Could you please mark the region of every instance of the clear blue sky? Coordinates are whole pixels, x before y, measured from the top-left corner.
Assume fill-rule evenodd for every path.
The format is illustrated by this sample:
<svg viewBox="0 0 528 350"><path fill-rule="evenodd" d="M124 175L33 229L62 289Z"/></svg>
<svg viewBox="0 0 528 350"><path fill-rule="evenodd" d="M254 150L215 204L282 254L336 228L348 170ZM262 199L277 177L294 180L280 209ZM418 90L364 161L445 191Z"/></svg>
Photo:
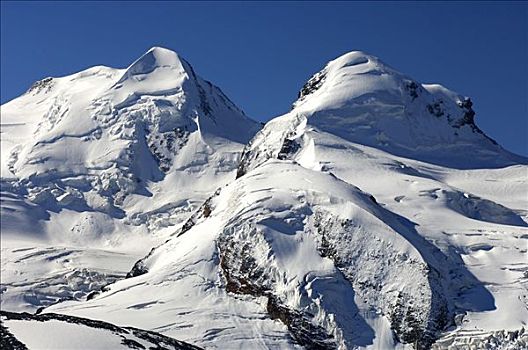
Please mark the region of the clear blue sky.
<svg viewBox="0 0 528 350"><path fill-rule="evenodd" d="M101 64L120 68L128 65L150 47L157 45L173 49L186 58L200 75L216 84L251 117L264 121L287 111L303 83L328 61L348 51L358 49L376 55L390 65L422 82L437 82L472 98L475 104L477 122L486 133L514 152L528 156L528 3L486 2L440 2L436 3L402 2L227 2L178 3L174 2L1 2L1 99L3 103L21 94L35 81L44 77L67 75L91 66Z"/></svg>

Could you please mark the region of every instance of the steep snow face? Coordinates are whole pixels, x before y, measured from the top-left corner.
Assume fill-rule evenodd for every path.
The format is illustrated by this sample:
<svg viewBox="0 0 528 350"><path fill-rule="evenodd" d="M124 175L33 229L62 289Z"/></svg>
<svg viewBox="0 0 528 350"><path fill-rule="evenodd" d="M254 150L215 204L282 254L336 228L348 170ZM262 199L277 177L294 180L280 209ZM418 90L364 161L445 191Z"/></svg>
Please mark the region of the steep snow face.
<svg viewBox="0 0 528 350"><path fill-rule="evenodd" d="M28 248L37 256L50 258L40 260L31 258L31 264L16 264L17 272L33 276L32 271L22 271L38 262L50 265L42 280L15 287L16 281L6 275L1 278L7 294L2 299L2 307L15 310L35 309L74 294L84 298L91 289L86 287L81 293L62 291L58 284L70 284L65 276L88 268L90 273L101 274L99 265L75 266L75 260L60 265L47 248L59 246L66 252L76 252L79 248L112 249L127 256L129 265L138 259L136 254L143 254L173 231L215 190L234 178L242 147L258 130L259 124L251 120L224 95L220 89L199 77L188 63L171 50L154 47L125 69L94 67L66 77L47 78L34 84L27 93L3 105L1 109L1 185L2 245L7 265L19 260L18 248ZM108 271L110 276L103 285L114 280L123 271L117 270Z"/></svg>

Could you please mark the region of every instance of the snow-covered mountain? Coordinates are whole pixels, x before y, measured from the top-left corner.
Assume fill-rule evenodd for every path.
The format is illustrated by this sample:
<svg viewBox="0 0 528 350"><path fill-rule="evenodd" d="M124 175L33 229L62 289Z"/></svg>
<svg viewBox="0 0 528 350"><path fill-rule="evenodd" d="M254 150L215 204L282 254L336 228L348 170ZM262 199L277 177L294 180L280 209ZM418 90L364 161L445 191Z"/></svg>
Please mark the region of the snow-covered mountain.
<svg viewBox="0 0 528 350"><path fill-rule="evenodd" d="M93 216L126 217L131 224L147 223L156 226L168 225L178 221L178 211L192 208L192 202L201 199L198 193L208 194L227 181L238 164L240 146L246 143L258 128L257 123L249 119L216 87L196 75L191 66L172 51L156 47L151 49L126 69L95 67L67 77L45 79L36 83L26 94L2 106L2 179L16 179L11 185L16 189L22 187L26 198L52 211L67 209L79 212L91 212ZM146 197L150 197L147 211L142 203ZM102 234L96 229L89 234Z"/></svg>
<svg viewBox="0 0 528 350"><path fill-rule="evenodd" d="M171 51L155 48L125 70L109 70L103 83L75 98L71 85L64 92L72 102L65 113L74 125L56 128L61 137L41 136L42 124L35 135L51 142L26 143L21 136L47 114L34 115L26 124L16 125L17 105L38 104L34 96L59 93L60 83L41 82L27 94L7 104L5 140L12 146L5 167L2 213L7 213L6 236L2 222L2 306L16 311L50 304L58 284L65 296L73 299L44 308L42 313L59 313L155 331L205 348L234 349L302 348L319 349L465 348L519 349L528 346L528 229L528 159L506 151L477 127L471 100L439 85L424 85L382 63L379 59L355 50L332 61L305 84L291 111L268 122L261 130L216 89L196 76L188 64ZM113 243L87 249L84 240L70 240L68 247L52 248L23 232L24 214L47 229L50 238L72 235L63 229L74 215L104 215L114 228L99 233ZM83 140L80 124L77 111L84 111L99 128L99 136ZM98 208L88 198L98 195L112 205ZM40 279L49 269L50 260L64 269L51 269L55 279ZM114 179L118 190L110 191L104 187L106 178ZM51 111L63 105L41 96ZM29 297L28 285L40 292L35 301ZM85 225L91 230L102 221L94 219ZM69 194L80 201L60 201ZM114 153L100 152L100 146L112 149ZM44 202L35 194L47 191ZM89 182L91 174L103 184ZM27 239L23 243L14 238L22 235ZM85 155L108 155L100 159Z"/></svg>
<svg viewBox="0 0 528 350"><path fill-rule="evenodd" d="M266 128L247 146L240 172L244 172L271 157L286 158L286 152L292 153L302 148L309 148L311 129L326 133L343 140L379 149L394 155L459 169L472 169L482 167L502 167L519 163L526 163L526 159L506 151L481 131L475 123L471 100L436 84L421 84L389 67L377 58L355 50L330 62L307 82L299 93L299 98L293 105L292 111L267 123Z"/></svg>
<svg viewBox="0 0 528 350"><path fill-rule="evenodd" d="M234 178L242 148L260 127L231 102L220 89L196 75L192 67L174 52L155 46L125 69L94 67L66 77L44 79L36 83L23 95L3 105L1 109L2 241L2 283L9 293L2 298L2 305L15 303L17 309L31 310L64 298L82 296L124 275L134 261L173 232L211 193ZM30 284L17 285L19 279L11 259L25 261ZM21 251L19 241L28 241L33 250Z"/></svg>

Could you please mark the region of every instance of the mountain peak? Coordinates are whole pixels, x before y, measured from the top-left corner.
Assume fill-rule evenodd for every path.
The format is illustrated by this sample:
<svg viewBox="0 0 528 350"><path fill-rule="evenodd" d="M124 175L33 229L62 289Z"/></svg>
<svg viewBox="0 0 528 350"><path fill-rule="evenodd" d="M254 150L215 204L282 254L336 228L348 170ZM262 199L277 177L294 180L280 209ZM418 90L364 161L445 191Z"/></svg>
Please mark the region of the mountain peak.
<svg viewBox="0 0 528 350"><path fill-rule="evenodd" d="M368 63L372 61L379 61L379 59L362 51L355 50L346 53L329 62L327 66L337 67L341 67L354 66Z"/></svg>
<svg viewBox="0 0 528 350"><path fill-rule="evenodd" d="M299 99L294 103L294 107L298 107L308 101L307 96L327 96L333 99L337 96L345 99L349 99L362 94L367 90L371 89L380 90L389 90L397 88L397 83L402 80L412 80L386 64L377 57L366 53L362 51L350 51L327 63L325 67L311 77L299 92ZM313 105L310 102L308 106Z"/></svg>
<svg viewBox="0 0 528 350"><path fill-rule="evenodd" d="M150 60L153 59L159 64L164 65L171 65L180 64L181 60L176 52L172 50L161 47L155 46L151 48L145 53L141 56L139 60L146 58Z"/></svg>
<svg viewBox="0 0 528 350"><path fill-rule="evenodd" d="M125 80L135 76L149 74L161 69L169 71L173 71L179 74L187 72L191 70L188 64L174 51L160 47L152 47L127 68L123 76L119 81L119 84Z"/></svg>
<svg viewBox="0 0 528 350"><path fill-rule="evenodd" d="M177 66L182 64L182 60L176 52L166 48L156 46L151 48L135 62L141 62L155 67L172 66Z"/></svg>
<svg viewBox="0 0 528 350"><path fill-rule="evenodd" d="M158 46L154 46L147 50L147 54L149 52L164 53L173 54L177 54L175 51L164 47Z"/></svg>
<svg viewBox="0 0 528 350"><path fill-rule="evenodd" d="M310 126L329 133L348 141L384 150L396 155L461 168L484 166L500 166L526 161L502 149L496 142L485 135L475 122L475 113L471 99L439 85L423 84L393 68L376 57L361 51L351 51L327 63L323 69L313 75L301 89L291 111L280 120L288 120L295 126L305 120ZM468 152L472 153L472 157L467 157Z"/></svg>

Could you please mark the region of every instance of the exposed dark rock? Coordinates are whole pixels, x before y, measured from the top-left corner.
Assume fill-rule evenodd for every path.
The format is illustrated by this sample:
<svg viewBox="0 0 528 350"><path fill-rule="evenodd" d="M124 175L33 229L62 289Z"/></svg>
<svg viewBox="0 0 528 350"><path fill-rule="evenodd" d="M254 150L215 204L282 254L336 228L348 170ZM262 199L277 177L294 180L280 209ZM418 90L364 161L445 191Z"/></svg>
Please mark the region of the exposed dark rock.
<svg viewBox="0 0 528 350"><path fill-rule="evenodd" d="M132 339L128 339L124 337L122 339L122 344L123 344L132 349L145 349L145 347L143 345Z"/></svg>
<svg viewBox="0 0 528 350"><path fill-rule="evenodd" d="M199 220L209 217L213 209L212 202L213 198L219 195L221 191L221 188L218 188L212 196L210 197L200 206L196 212L192 214L190 218L186 221L180 230L177 234L177 236L180 236L191 229Z"/></svg>
<svg viewBox="0 0 528 350"><path fill-rule="evenodd" d="M42 91L46 92L50 90L53 84L53 78L49 77L48 77L41 80L37 81L29 88L27 92L29 93L31 92L38 93Z"/></svg>
<svg viewBox="0 0 528 350"><path fill-rule="evenodd" d="M130 278L139 276L144 274L148 272L148 268L146 267L145 262L154 252L156 248L152 248L148 254L144 257L137 261L132 268L130 272L128 272L125 278Z"/></svg>
<svg viewBox="0 0 528 350"><path fill-rule="evenodd" d="M4 326L2 321L0 319L0 349L7 350L28 350L27 346L17 339L14 335L10 333L8 329Z"/></svg>
<svg viewBox="0 0 528 350"><path fill-rule="evenodd" d="M425 266L423 272L427 279L432 295L431 300L425 299L420 302L427 302L431 304L430 310L424 310L419 307L420 303L413 303L417 297L400 292L395 303L388 308L381 311L389 318L395 337L402 343L414 344L416 349L429 349L431 345L438 337L440 332L444 330L451 320L445 299L441 294L442 288L439 284L439 273L430 266ZM341 240L347 240L355 234L354 222L350 220L343 220L333 216L332 214L319 211L315 213L314 224L319 237L318 248L321 256L331 258L336 266L359 293L371 291L378 294L383 286L374 278L370 280L357 280L352 263L356 264L360 256L353 257L351 261L349 256L340 249ZM392 260L389 256L384 255L390 252L386 252L379 256L370 254L363 259L379 259ZM353 254L362 255L355 251Z"/></svg>
<svg viewBox="0 0 528 350"><path fill-rule="evenodd" d="M239 164L237 168L237 171L235 179L237 179L244 175L247 172L249 164L250 164L252 156L252 150L251 152L252 145L251 140L244 148L242 152Z"/></svg>
<svg viewBox="0 0 528 350"><path fill-rule="evenodd" d="M147 137L147 144L161 171L165 172L169 171L172 164L172 157L181 149L185 146L188 141L190 133L185 126L183 127L178 127L171 131L160 133L149 133Z"/></svg>
<svg viewBox="0 0 528 350"><path fill-rule="evenodd" d="M463 109L465 111L464 116L463 116L461 125L467 124L471 125L475 125L474 120L475 113L473 109L472 108L473 104L470 98L465 98L464 100L457 103L459 107Z"/></svg>
<svg viewBox="0 0 528 350"><path fill-rule="evenodd" d="M283 160L290 159L294 153L295 154L301 147L301 145L294 139L289 138L294 136L292 135L288 135L284 140L281 148L278 154L277 158L281 160Z"/></svg>
<svg viewBox="0 0 528 350"><path fill-rule="evenodd" d="M419 96L420 87L416 82L412 81L411 81L407 83L406 88L413 101Z"/></svg>
<svg viewBox="0 0 528 350"><path fill-rule="evenodd" d="M245 147L242 153L238 168L237 169L236 179L237 179L246 174L251 164L258 160L259 164L268 159L275 157L273 150L264 150L264 155L258 149L253 149L250 141ZM276 157L281 160L291 159L294 154L302 147L295 138L295 132L288 132L284 137L281 147Z"/></svg>
<svg viewBox="0 0 528 350"><path fill-rule="evenodd" d="M255 260L250 253L252 249L252 242L239 242L228 238L230 237L223 237L218 241L218 245L220 253L220 266L226 281L226 291L238 294L247 294L255 296L261 296L269 294L270 289L267 283L267 279L263 274L263 269L258 266Z"/></svg>
<svg viewBox="0 0 528 350"><path fill-rule="evenodd" d="M286 325L294 341L307 349L333 349L337 347L333 336L320 326L313 324L310 319L310 315L306 315L298 311L293 310L281 304L279 298L273 295L271 287L274 283L271 277L265 275L263 268L258 265L252 255L253 245L251 241L240 241L233 239L229 233L224 232L218 241L218 245L220 257L220 266L226 281L226 290L231 293L251 295L257 297L268 296L267 309L270 318L278 319Z"/></svg>
<svg viewBox="0 0 528 350"><path fill-rule="evenodd" d="M463 116L454 123L452 124L455 128L459 128L466 125L470 126L473 131L477 133L481 134L487 138L491 142L496 145L499 145L496 141L488 136L476 125L474 120L476 113L472 108L473 103L469 97L467 97L462 100L457 102L457 104L464 112Z"/></svg>
<svg viewBox="0 0 528 350"><path fill-rule="evenodd" d="M404 343L413 344L416 350L429 349L436 339L436 334L429 328L425 328L421 321L417 317L418 312L414 306L409 301L412 297L400 292L396 303L392 306L390 315L389 316L391 327L395 334L399 342ZM443 328L444 325L440 325L440 321L440 315L436 323Z"/></svg>
<svg viewBox="0 0 528 350"><path fill-rule="evenodd" d="M326 71L322 70L309 79L301 89L298 94L298 99L301 100L318 90L323 84L325 82L326 76Z"/></svg>
<svg viewBox="0 0 528 350"><path fill-rule="evenodd" d="M336 344L333 337L326 332L322 327L315 325L301 313L290 309L281 305L278 299L271 295L268 296L267 309L268 313L272 319L278 319L288 327L290 333L297 343L303 346L307 349L314 350L327 350L336 348Z"/></svg>
<svg viewBox="0 0 528 350"><path fill-rule="evenodd" d="M93 291L89 293L86 298L87 301L94 299L96 296L100 294L100 291ZM40 311L39 313L37 309L37 314L40 313ZM128 273L127 276L128 278Z"/></svg>
<svg viewBox="0 0 528 350"><path fill-rule="evenodd" d="M203 212L203 217L206 218L210 216L212 210L210 206L208 205L206 206L204 206L203 209L202 214Z"/></svg>
<svg viewBox="0 0 528 350"><path fill-rule="evenodd" d="M437 117L440 117L444 115L445 114L442 105L443 105L443 101L442 100L438 100L431 104L427 104L427 106L426 107L429 113Z"/></svg>
<svg viewBox="0 0 528 350"><path fill-rule="evenodd" d="M107 286L103 286L99 291L93 291L87 295L86 300L88 301L93 299L102 292L106 292L110 290L110 289L107 284ZM128 273L127 276L124 278L128 278ZM38 311L37 314L39 313ZM133 277L132 275L131 277Z"/></svg>

